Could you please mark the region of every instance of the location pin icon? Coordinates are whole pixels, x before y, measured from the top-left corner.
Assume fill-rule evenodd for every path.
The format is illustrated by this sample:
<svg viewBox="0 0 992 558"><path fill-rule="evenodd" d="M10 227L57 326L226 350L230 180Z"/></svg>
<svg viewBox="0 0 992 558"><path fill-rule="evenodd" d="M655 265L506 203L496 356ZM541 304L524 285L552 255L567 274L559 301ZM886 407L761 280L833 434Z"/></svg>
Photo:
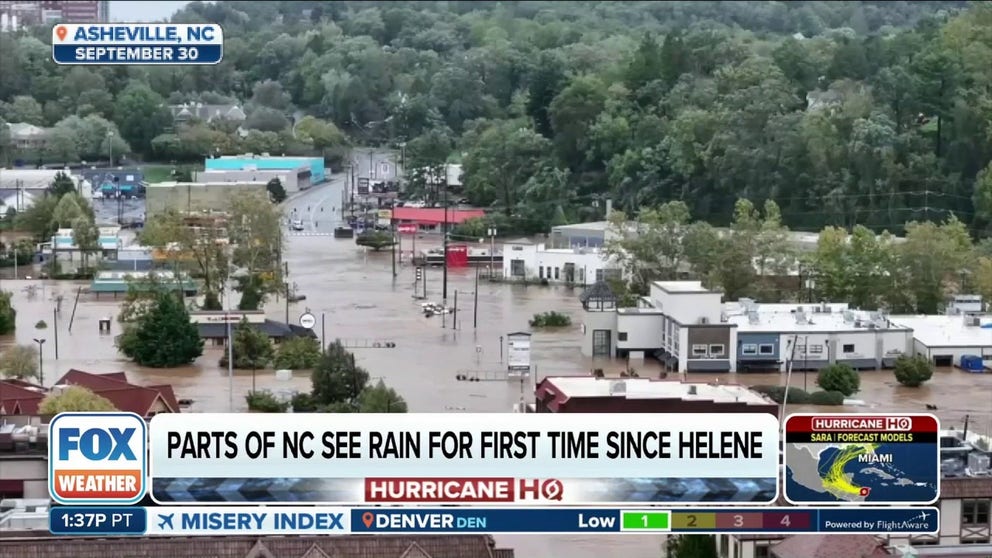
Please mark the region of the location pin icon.
<svg viewBox="0 0 992 558"><path fill-rule="evenodd" d="M57 36L60 41L64 40L67 34L67 30L66 27L62 26L58 26L55 30Z"/></svg>
<svg viewBox="0 0 992 558"><path fill-rule="evenodd" d="M372 526L374 519L374 514L370 512L365 512L362 516L362 520L367 529Z"/></svg>

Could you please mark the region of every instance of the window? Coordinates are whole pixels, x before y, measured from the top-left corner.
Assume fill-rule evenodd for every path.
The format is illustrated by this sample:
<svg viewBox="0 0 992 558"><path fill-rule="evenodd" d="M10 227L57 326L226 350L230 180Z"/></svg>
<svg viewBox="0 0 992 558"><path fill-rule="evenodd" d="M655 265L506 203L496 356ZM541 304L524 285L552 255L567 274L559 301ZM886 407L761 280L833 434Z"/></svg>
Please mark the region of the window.
<svg viewBox="0 0 992 558"><path fill-rule="evenodd" d="M626 341L628 340L628 336L627 332L618 332L618 336L617 337L618 341Z"/></svg>
<svg viewBox="0 0 992 558"><path fill-rule="evenodd" d="M557 280L559 279L559 269L560 268L556 267L554 269L554 279Z"/></svg>
<svg viewBox="0 0 992 558"><path fill-rule="evenodd" d="M709 355L712 357L720 357L724 356L725 352L725 346L722 344L710 344L709 347Z"/></svg>
<svg viewBox="0 0 992 558"><path fill-rule="evenodd" d="M842 348L843 352L846 353L851 353L855 352L855 348L854 344L844 344Z"/></svg>
<svg viewBox="0 0 992 558"><path fill-rule="evenodd" d="M539 272L539 278L542 279L544 278L544 270L543 266L539 266L538 268Z"/></svg>
<svg viewBox="0 0 992 558"><path fill-rule="evenodd" d="M962 500L962 525L988 525L990 518L990 505L992 505L992 501L988 500Z"/></svg>
<svg viewBox="0 0 992 558"><path fill-rule="evenodd" d="M600 282L604 280L604 270L602 269L596 269L595 272L595 280L596 282Z"/></svg>
<svg viewBox="0 0 992 558"><path fill-rule="evenodd" d="M693 344L692 347L692 356L707 356L707 346L703 344Z"/></svg>
<svg viewBox="0 0 992 558"><path fill-rule="evenodd" d="M767 545L756 545L754 551L755 549L754 558L770 558L771 556L770 549L771 547Z"/></svg>
<svg viewBox="0 0 992 558"><path fill-rule="evenodd" d="M809 347L809 353L814 354L822 354L824 348L820 345L813 345Z"/></svg>
<svg viewBox="0 0 992 558"><path fill-rule="evenodd" d="M774 354L774 344L761 344L759 350L760 354L765 355L770 355Z"/></svg>
<svg viewBox="0 0 992 558"><path fill-rule="evenodd" d="M747 355L756 355L758 350L758 346L754 344L744 344L742 350L742 354Z"/></svg>

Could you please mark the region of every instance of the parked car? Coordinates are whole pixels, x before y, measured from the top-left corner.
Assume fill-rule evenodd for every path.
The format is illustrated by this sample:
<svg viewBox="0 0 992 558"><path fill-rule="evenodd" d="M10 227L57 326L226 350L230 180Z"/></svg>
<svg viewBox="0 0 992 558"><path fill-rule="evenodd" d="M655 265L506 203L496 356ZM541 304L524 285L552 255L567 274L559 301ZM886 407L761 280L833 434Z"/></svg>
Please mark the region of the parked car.
<svg viewBox="0 0 992 558"><path fill-rule="evenodd" d="M304 229L304 225L302 220L300 219L296 219L292 220L291 225L292 230L297 231L303 231Z"/></svg>

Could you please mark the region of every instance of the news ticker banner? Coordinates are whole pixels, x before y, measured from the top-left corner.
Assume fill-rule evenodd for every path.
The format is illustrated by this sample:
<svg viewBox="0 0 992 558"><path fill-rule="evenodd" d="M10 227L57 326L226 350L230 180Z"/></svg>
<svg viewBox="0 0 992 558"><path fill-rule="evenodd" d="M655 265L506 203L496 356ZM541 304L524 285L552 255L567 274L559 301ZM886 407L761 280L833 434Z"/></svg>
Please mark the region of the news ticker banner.
<svg viewBox="0 0 992 558"><path fill-rule="evenodd" d="M807 414L792 414L785 421L784 465L785 469L784 496L789 503L818 505L829 504L847 505L872 504L932 504L938 500L940 484L939 420L931 414L907 414L893 415Z"/></svg>
<svg viewBox="0 0 992 558"><path fill-rule="evenodd" d="M144 24L122 23L83 24L62 23L52 26L52 57L57 64L74 65L210 65L220 63L223 57L223 30L219 24Z"/></svg>
<svg viewBox="0 0 992 558"><path fill-rule="evenodd" d="M485 508L370 508L253 506L249 507L182 506L164 507L91 507L71 506L51 508L50 531L55 535L78 536L160 536L237 535L454 534L476 533L565 534L769 533L784 534L815 533L847 534L854 533L936 533L940 527L937 508L770 508L748 509L723 508L707 509Z"/></svg>
<svg viewBox="0 0 992 558"><path fill-rule="evenodd" d="M776 418L768 414L459 414L455 422L450 414L417 414L415 420L400 414L159 414L149 424L151 495L159 504L268 502L360 505L369 503L583 505L706 502L773 502L777 496L779 430Z"/></svg>

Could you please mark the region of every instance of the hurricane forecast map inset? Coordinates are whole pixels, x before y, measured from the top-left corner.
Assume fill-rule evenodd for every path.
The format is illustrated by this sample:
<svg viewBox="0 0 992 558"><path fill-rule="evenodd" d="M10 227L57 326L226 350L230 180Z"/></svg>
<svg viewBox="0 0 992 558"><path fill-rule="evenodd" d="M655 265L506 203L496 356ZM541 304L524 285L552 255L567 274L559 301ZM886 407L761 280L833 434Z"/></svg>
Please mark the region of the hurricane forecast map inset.
<svg viewBox="0 0 992 558"><path fill-rule="evenodd" d="M930 415L902 415L897 416L829 415L792 415L787 420L785 428L785 498L794 503L838 504L931 503L937 499L939 492L939 426L936 418Z"/></svg>

